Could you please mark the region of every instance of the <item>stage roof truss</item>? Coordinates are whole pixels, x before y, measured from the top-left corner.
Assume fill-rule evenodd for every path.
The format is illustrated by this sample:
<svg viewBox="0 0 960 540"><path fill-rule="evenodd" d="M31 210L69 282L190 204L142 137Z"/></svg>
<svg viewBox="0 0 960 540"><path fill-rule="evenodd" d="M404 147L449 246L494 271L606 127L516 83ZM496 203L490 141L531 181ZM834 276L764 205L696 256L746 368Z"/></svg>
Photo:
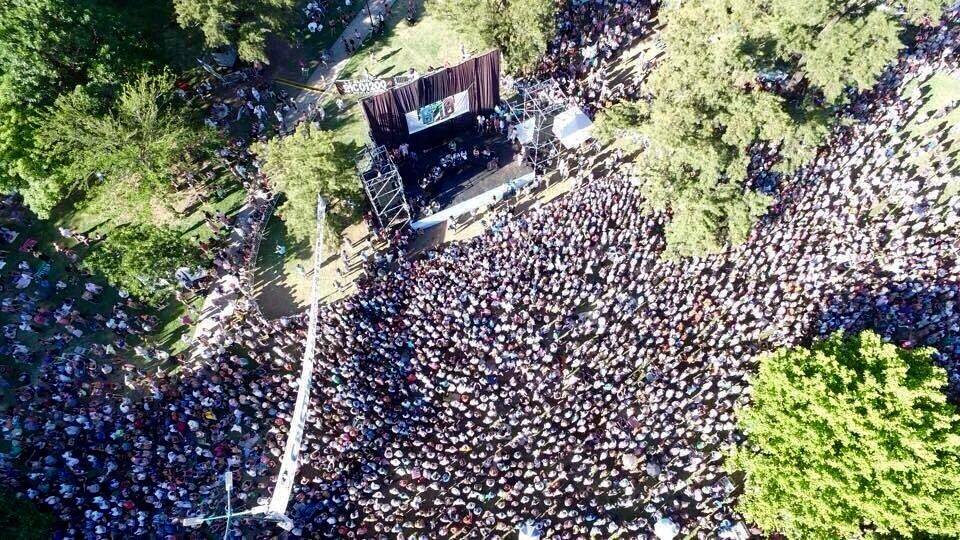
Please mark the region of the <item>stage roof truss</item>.
<svg viewBox="0 0 960 540"><path fill-rule="evenodd" d="M410 222L410 216L409 207L406 201L402 179L385 146L367 146L357 156L358 175L364 188L376 217L381 226L388 229L405 225Z"/></svg>
<svg viewBox="0 0 960 540"><path fill-rule="evenodd" d="M554 118L567 108L568 100L556 81L550 78L519 89L519 97L507 103L509 110L518 123L532 122L532 135L529 141L523 144L537 177L556 165L556 159L560 152L552 127Z"/></svg>

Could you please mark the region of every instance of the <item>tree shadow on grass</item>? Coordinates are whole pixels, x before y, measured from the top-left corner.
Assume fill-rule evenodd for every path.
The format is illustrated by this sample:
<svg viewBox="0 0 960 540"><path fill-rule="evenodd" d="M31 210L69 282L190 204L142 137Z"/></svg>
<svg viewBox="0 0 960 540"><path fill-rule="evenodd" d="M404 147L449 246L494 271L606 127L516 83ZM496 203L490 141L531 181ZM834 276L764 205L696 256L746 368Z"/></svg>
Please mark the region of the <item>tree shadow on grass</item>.
<svg viewBox="0 0 960 540"><path fill-rule="evenodd" d="M267 226L261 244L256 265L254 288L257 302L265 318L272 319L295 314L305 309L306 304L298 298L294 289L289 283L293 277L288 273L286 262L292 258L307 259L312 251L309 242L293 240L289 235L286 225L278 216L272 216ZM286 250L281 256L276 249L278 245L283 245Z"/></svg>
<svg viewBox="0 0 960 540"><path fill-rule="evenodd" d="M402 47L398 47L389 52L379 56L376 58L381 62L390 58L402 51Z"/></svg>

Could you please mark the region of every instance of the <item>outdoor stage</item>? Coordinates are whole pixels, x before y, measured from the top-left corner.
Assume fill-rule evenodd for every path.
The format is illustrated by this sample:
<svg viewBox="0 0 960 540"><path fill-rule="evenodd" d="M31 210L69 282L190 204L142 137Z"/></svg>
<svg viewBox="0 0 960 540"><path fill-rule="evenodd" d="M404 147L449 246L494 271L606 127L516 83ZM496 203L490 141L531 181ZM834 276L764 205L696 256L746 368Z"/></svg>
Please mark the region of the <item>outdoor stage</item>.
<svg viewBox="0 0 960 540"><path fill-rule="evenodd" d="M419 152L415 161L410 160L397 164L408 198L418 209L413 221L423 217L423 209L432 205L436 208L443 209L460 204L495 189L533 171L529 166L517 164L515 153L504 135L483 136L474 132L459 135L452 138L457 145L457 151L466 150L468 157L467 162L459 166L445 169L441 178L424 189L420 184L422 179L428 176L432 168L439 165L443 156L452 152L447 143ZM494 169L488 169L487 164L492 158L473 159L473 149L487 147L500 164Z"/></svg>
<svg viewBox="0 0 960 540"><path fill-rule="evenodd" d="M553 79L519 88L517 96L509 102L500 101L500 55L497 49L399 85L394 85L361 101L372 141L357 156L357 170L377 222L385 229L408 225L414 229L420 230L449 221L457 225L461 215L473 215L530 185L537 187L536 177L554 166L562 150L581 146L589 136L591 121L584 113L566 100L558 84ZM514 147L505 134L493 133L494 126L509 130ZM489 128L484 134L478 133L478 118ZM522 152L523 160L519 159L515 152Z"/></svg>

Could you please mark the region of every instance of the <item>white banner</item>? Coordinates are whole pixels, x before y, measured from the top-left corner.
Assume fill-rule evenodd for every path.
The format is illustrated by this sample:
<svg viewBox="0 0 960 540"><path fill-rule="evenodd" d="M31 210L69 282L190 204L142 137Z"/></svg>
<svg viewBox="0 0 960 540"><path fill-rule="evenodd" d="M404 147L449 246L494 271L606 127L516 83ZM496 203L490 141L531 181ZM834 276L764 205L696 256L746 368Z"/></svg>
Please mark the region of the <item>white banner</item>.
<svg viewBox="0 0 960 540"><path fill-rule="evenodd" d="M425 106L417 110L405 114L409 133L413 134L466 113L470 111L468 91L464 91Z"/></svg>

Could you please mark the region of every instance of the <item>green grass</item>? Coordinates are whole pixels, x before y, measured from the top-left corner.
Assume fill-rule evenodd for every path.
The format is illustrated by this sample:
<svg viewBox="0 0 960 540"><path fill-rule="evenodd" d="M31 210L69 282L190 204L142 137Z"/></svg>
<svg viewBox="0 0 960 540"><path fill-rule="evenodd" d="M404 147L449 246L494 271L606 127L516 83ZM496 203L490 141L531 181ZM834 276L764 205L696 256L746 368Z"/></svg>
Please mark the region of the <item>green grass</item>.
<svg viewBox="0 0 960 540"><path fill-rule="evenodd" d="M471 52L481 52L480 46L458 33L448 22L429 12L420 2L419 17L414 24L408 24L405 19L406 9L396 5L384 32L369 42L348 60L338 78L343 79L359 78L366 72L375 77L389 77L404 74L412 67L422 74L432 67L441 67L446 63L455 63L461 59L461 43ZM337 94L333 91L324 102L325 120L320 123L321 127L335 132L339 140L350 143L365 144L368 140L368 129L356 97L350 96L344 98L346 109L341 112L336 105Z"/></svg>
<svg viewBox="0 0 960 540"><path fill-rule="evenodd" d="M303 27L304 37L302 41L303 47L308 58L317 58L339 38L343 31L353 20L360 11L365 9L363 0L354 1L350 6L345 6L342 0L330 3L334 8L337 19L330 24L326 24L321 31L312 33L307 30L305 23Z"/></svg>
<svg viewBox="0 0 960 540"><path fill-rule="evenodd" d="M40 280L36 279L24 292L38 297L37 306L51 312L70 299L75 300L75 308L85 320L92 321L98 315L109 317L112 306L119 301L118 291L108 285L102 276L88 275L72 266L67 259L54 250L53 242L66 243L57 233L55 225L49 220L32 219L28 224L1 221L2 226L18 231L20 235L12 245L3 245L2 259L6 264L0 272L0 280L13 291L12 278L19 264L25 260L35 273L42 262L30 254L20 252L18 248L29 238L38 240L37 247L50 266L47 279L49 285L41 295ZM175 353L182 344L176 341L185 330L178 321L184 309L179 303L171 302L161 310L154 310L144 307L126 310L132 318L144 312L158 316L158 332L142 338L131 336L127 338L128 347L122 359L142 368L152 367L148 361L133 354L133 346L143 342L168 346L167 350ZM45 326L35 325L35 332L19 331L16 339L41 358L46 351L55 349L43 343L57 335L67 336L65 329L50 318ZM106 327L95 330L86 329L82 336L70 339L61 349L69 353L77 348L89 348L93 344L105 344L114 341L117 336ZM6 380L12 382L25 373L33 378L40 363L21 363L5 357L0 367ZM89 281L103 285L103 292L91 300L83 300L83 286ZM19 323L19 311L7 312L0 311L0 326ZM0 408L8 405L11 395L4 389L0 394ZM62 281L68 286L61 291L53 287L57 281ZM82 258L84 251L82 246L73 246L74 251ZM115 370L119 377L121 371Z"/></svg>
<svg viewBox="0 0 960 540"><path fill-rule="evenodd" d="M258 255L256 281L258 289L258 302L262 311L266 317L273 318L291 314L305 306L309 298L311 281L306 272L313 268L312 247L308 242L293 241L289 236L284 222L274 215L269 222L265 230ZM287 249L283 255L277 252L277 247L283 245Z"/></svg>
<svg viewBox="0 0 960 540"><path fill-rule="evenodd" d="M91 280L101 285L108 285L105 278L96 275L86 278L71 271L65 258L53 251L54 242L70 245L82 259L87 249L61 238L57 228L66 227L80 233L110 235L114 229L125 222L124 216L116 216L110 207L111 200L94 192L88 199L75 198L58 207L49 220L34 220L27 229L14 226L21 234L16 243L17 248L27 238L36 238L41 251L49 258L51 281L63 280L70 286L44 301L55 309L67 298L76 298L82 314L86 319L96 314L108 314L110 309L118 300L118 292L115 288L107 286L94 302L79 300L84 282ZM173 356L186 349L186 344L181 338L192 329L180 320L189 310L196 314L202 305L203 297L190 298L185 305L172 298L159 308L144 307L139 311L158 317L157 330L141 339L132 339L123 359L141 368L149 368L148 362L132 353L132 346L142 341L162 347ZM212 231L203 222L203 210L224 212L229 215L236 213L243 205L245 196L242 186L231 178L222 180L220 189L212 189L208 196L199 200L181 213L171 216L171 220L186 237L198 241L211 239ZM0 274L6 282L20 262L26 259L35 269L38 263L33 257L19 252L13 246L4 257L7 264ZM61 330L58 325L53 324L37 334L21 333L17 338L29 347L43 348L39 341ZM66 349L97 343L103 344L113 339L111 331L104 330L83 335ZM36 366L4 364L3 368L11 371L6 375L8 380L20 373L33 372ZM0 313L0 325L14 322L15 313ZM0 403L4 402L9 396L1 396ZM35 283L27 291L36 289Z"/></svg>
<svg viewBox="0 0 960 540"><path fill-rule="evenodd" d="M222 211L232 216L243 206L245 194L240 184L229 177L222 181L222 188L212 189L208 196L200 197L181 213L171 212L164 217L168 223L182 231L188 236L200 240L207 240L213 234L208 228L203 226L203 210L213 212ZM118 226L131 220L127 216L116 215L110 209L114 204L109 195L94 192L89 199L81 201L73 201L56 210L50 218L55 226L64 226L80 232L107 234Z"/></svg>

